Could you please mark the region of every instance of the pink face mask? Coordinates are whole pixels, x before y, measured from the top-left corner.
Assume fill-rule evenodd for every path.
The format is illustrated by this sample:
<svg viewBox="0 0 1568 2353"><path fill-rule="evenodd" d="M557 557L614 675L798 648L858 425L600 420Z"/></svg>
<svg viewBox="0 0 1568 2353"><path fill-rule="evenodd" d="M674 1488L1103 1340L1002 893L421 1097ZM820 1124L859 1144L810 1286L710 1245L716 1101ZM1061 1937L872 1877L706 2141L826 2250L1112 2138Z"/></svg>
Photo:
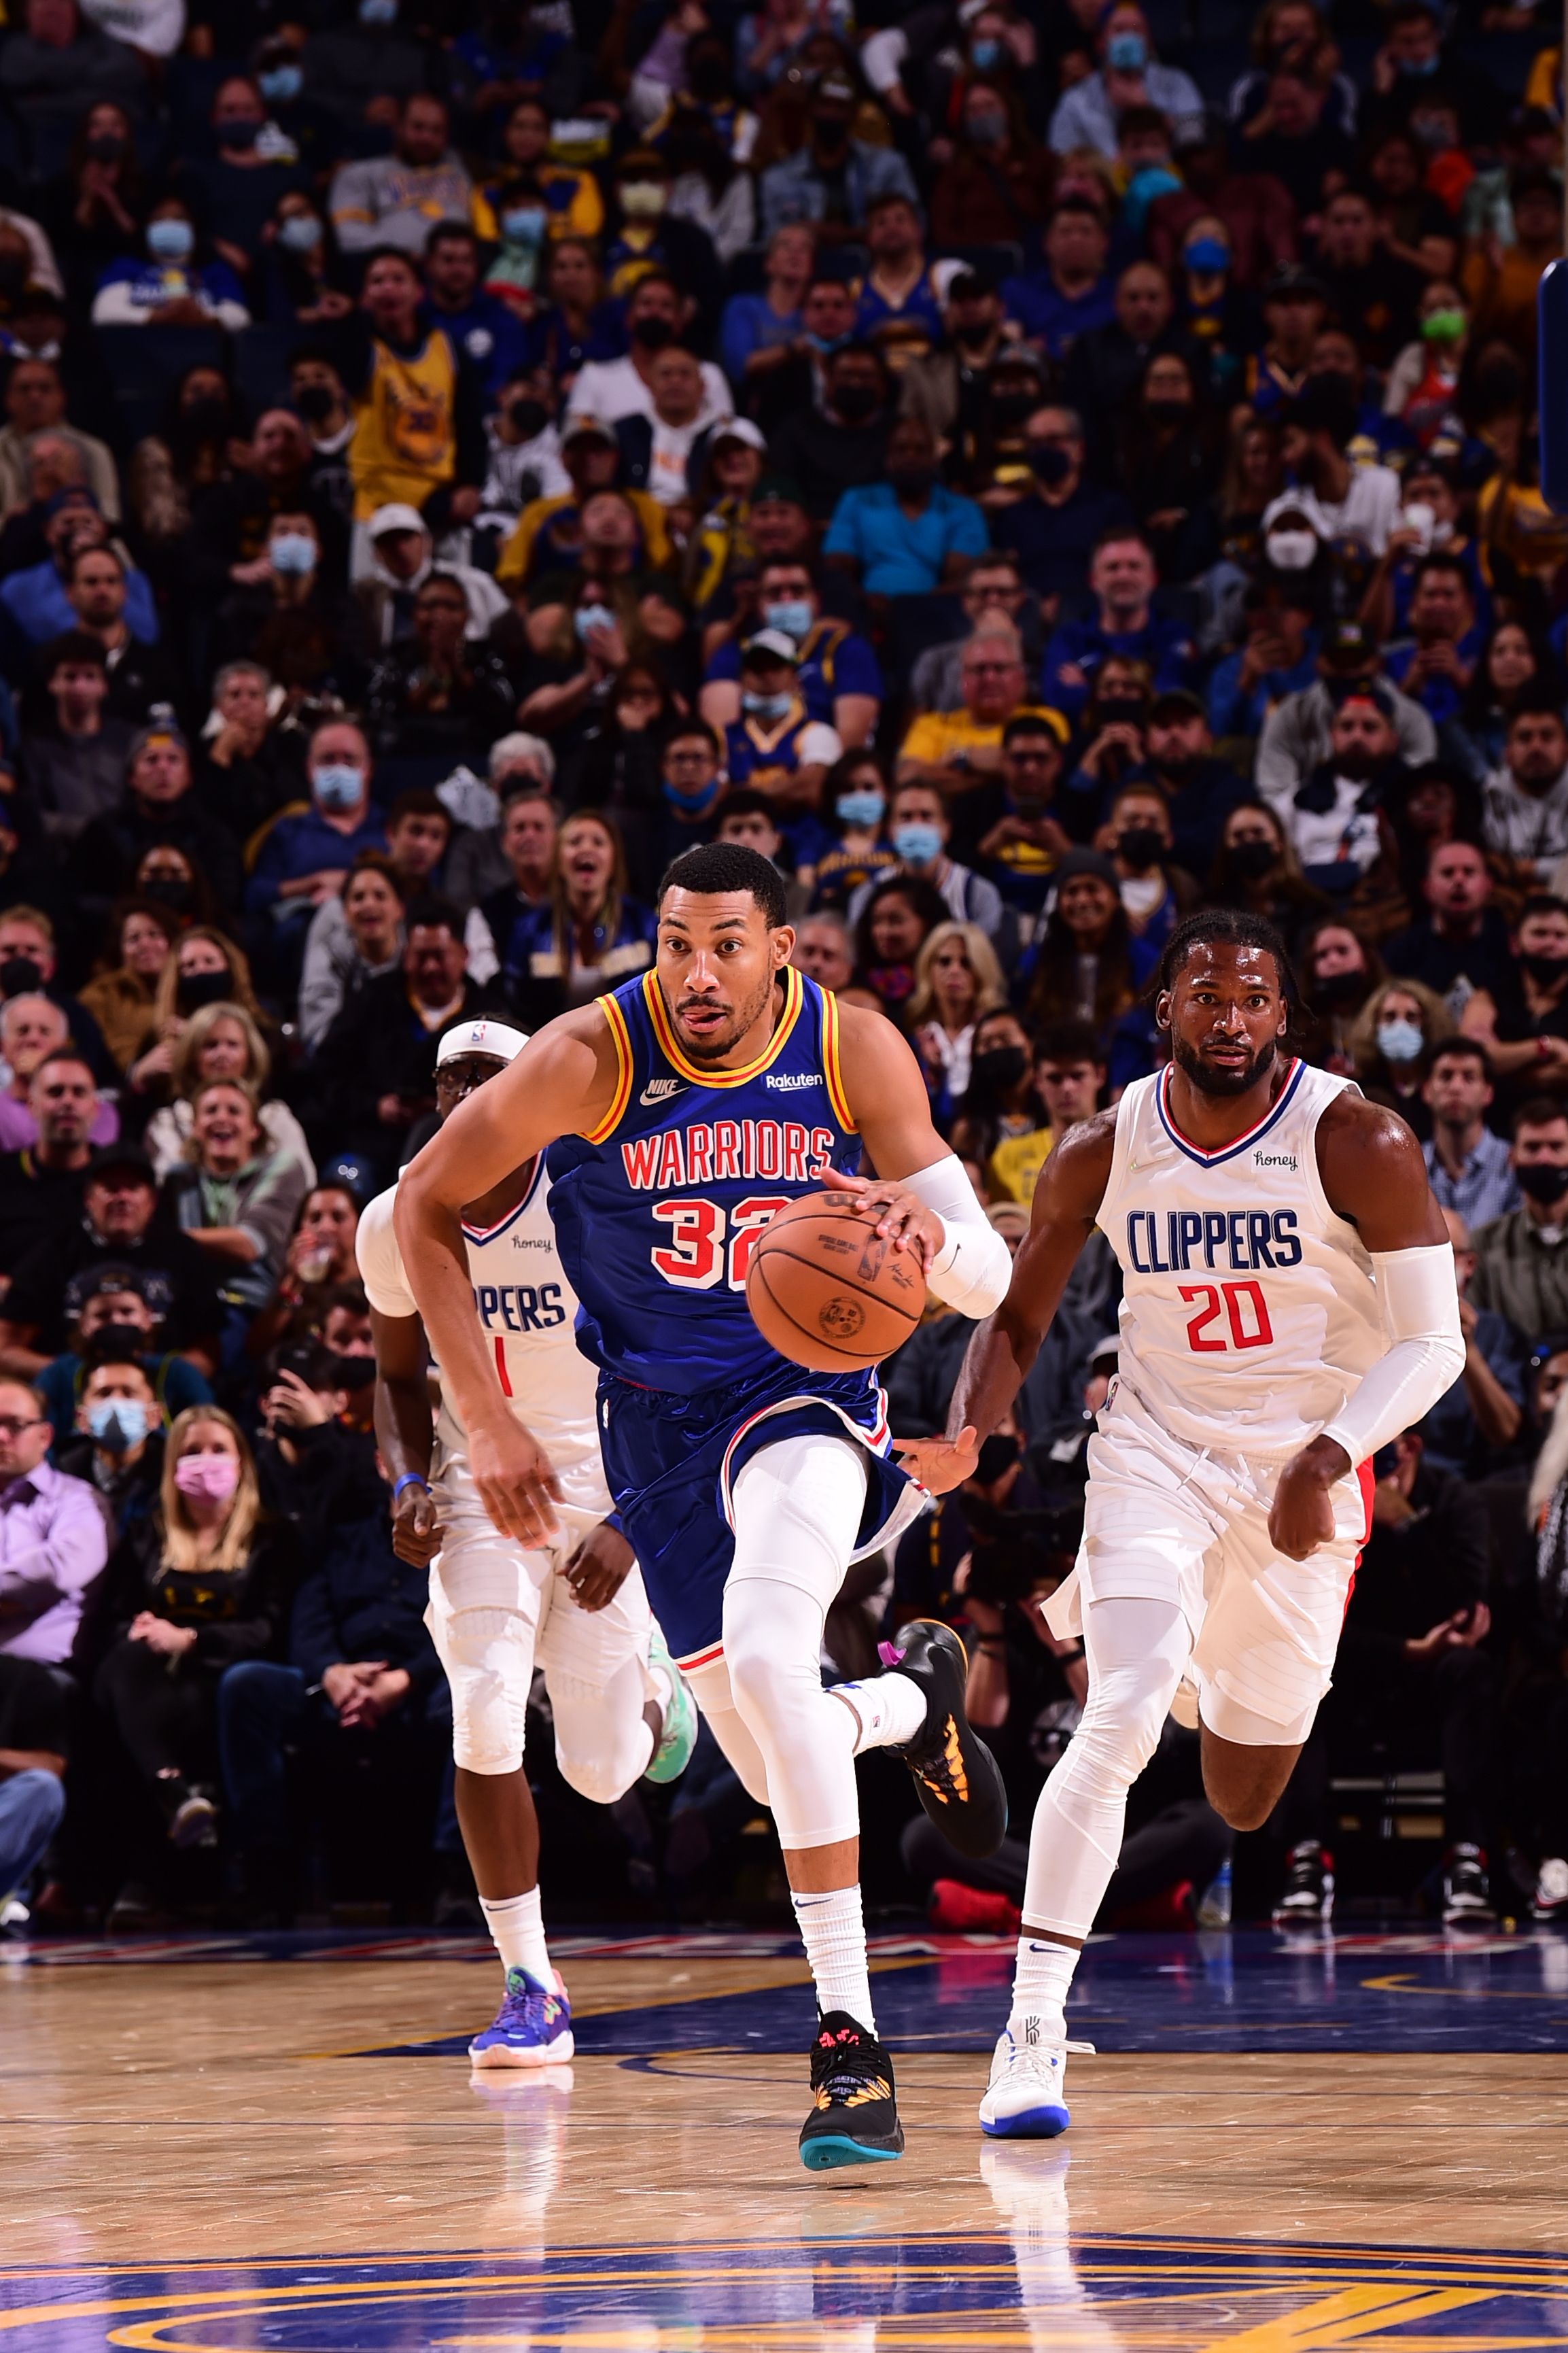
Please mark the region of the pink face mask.
<svg viewBox="0 0 1568 2353"><path fill-rule="evenodd" d="M174 1484L183 1493L214 1502L225 1502L233 1495L238 1482L240 1465L235 1458L227 1455L193 1454L179 1459L174 1467Z"/></svg>

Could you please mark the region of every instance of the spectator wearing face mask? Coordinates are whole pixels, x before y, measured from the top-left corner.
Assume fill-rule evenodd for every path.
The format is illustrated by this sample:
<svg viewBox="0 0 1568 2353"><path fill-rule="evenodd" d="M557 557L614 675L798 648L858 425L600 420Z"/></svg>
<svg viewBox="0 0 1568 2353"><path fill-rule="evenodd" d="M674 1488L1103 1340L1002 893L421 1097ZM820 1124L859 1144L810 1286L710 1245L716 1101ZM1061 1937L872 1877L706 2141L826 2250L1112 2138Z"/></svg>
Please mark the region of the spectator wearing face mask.
<svg viewBox="0 0 1568 2353"><path fill-rule="evenodd" d="M1370 1097L1399 1112L1424 1145L1431 1139L1432 1115L1424 1092L1434 1052L1453 1032L1452 1020L1442 1002L1418 982L1391 980L1369 997L1352 1030L1350 1040L1359 1084Z"/></svg>
<svg viewBox="0 0 1568 2353"><path fill-rule="evenodd" d="M1558 862L1568 850L1568 731L1559 708L1538 692L1523 699L1508 724L1503 762L1487 779L1484 787L1483 839L1517 886L1545 885Z"/></svg>
<svg viewBox="0 0 1568 2353"><path fill-rule="evenodd" d="M1458 557L1435 552L1419 563L1409 607L1409 624L1414 642L1407 648L1392 648L1386 659L1387 674L1407 695L1420 703L1439 729L1458 719L1482 649L1481 632L1478 625L1466 567Z"/></svg>
<svg viewBox="0 0 1568 2353"><path fill-rule="evenodd" d="M228 661L249 655L291 700L338 697L356 701L363 695L369 669L369 648L363 606L349 594L331 566L314 514L282 510L270 518L265 546L218 605L213 644L214 656Z"/></svg>
<svg viewBox="0 0 1568 2353"><path fill-rule="evenodd" d="M828 774L824 791L824 811L836 830L837 839L814 860L810 904L812 912L843 909L856 892L869 887L899 869L901 860L884 836L888 808L888 791L879 763L871 753L847 753Z"/></svg>
<svg viewBox="0 0 1568 2353"><path fill-rule="evenodd" d="M1015 554L1022 577L1039 598L1047 619L1054 618L1059 596L1077 594L1096 550L1115 530L1132 530L1131 511L1121 492L1090 483L1085 473L1086 434L1083 421L1076 410L1047 404L1033 408L1025 423L1024 458L1033 480L1016 500L994 512L991 533L996 547Z"/></svg>
<svg viewBox="0 0 1568 2353"><path fill-rule="evenodd" d="M105 1506L116 1542L134 1519L144 1517L155 1505L162 1473L164 1419L153 1384L136 1349L134 1327L110 1323L91 1344L80 1370L73 1423L63 1430L57 1451L61 1472L91 1486Z"/></svg>
<svg viewBox="0 0 1568 2353"><path fill-rule="evenodd" d="M68 870L82 907L97 919L105 917L112 902L129 889L142 860L155 849L174 848L205 876L221 905L229 910L237 906L242 890L238 843L229 828L202 807L195 792L188 746L181 732L167 721L142 729L132 741L126 767L124 801L119 811L94 818L75 846Z"/></svg>
<svg viewBox="0 0 1568 2353"><path fill-rule="evenodd" d="M903 871L936 892L952 920L974 925L1010 962L1016 952L1016 936L996 885L947 854L952 829L951 815L938 787L918 777L900 779L889 800L888 839ZM855 892L847 909L851 923L859 924L878 888L871 882Z"/></svg>
<svg viewBox="0 0 1568 2353"><path fill-rule="evenodd" d="M1203 100L1188 75L1154 58L1147 20L1136 0L1120 0L1100 19L1097 44L1100 64L1097 70L1064 93L1051 116L1049 143L1059 155L1088 147L1110 158L1117 155L1117 119L1130 106L1151 106L1171 119L1177 134L1195 135L1204 126Z"/></svg>
<svg viewBox="0 0 1568 2353"><path fill-rule="evenodd" d="M850 569L869 598L932 595L942 586L957 586L990 543L984 516L974 501L944 487L937 478L937 449L928 427L918 417L899 417L887 441L885 480L846 491L837 505L823 544L824 561Z"/></svg>
<svg viewBox="0 0 1568 2353"><path fill-rule="evenodd" d="M1511 1122L1511 1164L1523 1205L1474 1231L1476 1268L1468 1294L1478 1309L1490 1309L1505 1316L1515 1330L1525 1335L1562 1332L1568 1324L1568 1110L1550 1096L1536 1096L1521 1104Z"/></svg>
<svg viewBox="0 0 1568 2353"><path fill-rule="evenodd" d="M310 913L329 896L337 894L353 858L363 849L385 849L384 832L370 804L371 754L365 737L355 725L331 721L312 734L308 759L312 806L303 815L280 817L270 828L253 862L245 895L248 913L269 919L279 934L297 936L300 950Z"/></svg>
<svg viewBox="0 0 1568 2353"><path fill-rule="evenodd" d="M820 237L837 245L856 235L866 222L869 206L879 197L895 193L915 205L918 195L908 163L896 150L872 146L852 135L858 98L854 83L844 73L829 70L817 80L811 96L808 137L797 152L763 171L760 186L762 226L766 236L789 222L816 223Z"/></svg>
<svg viewBox="0 0 1568 2353"><path fill-rule="evenodd" d="M1249 586L1244 603L1245 638L1239 649L1222 658L1210 673L1206 693L1207 723L1215 737L1258 737L1271 711L1288 696L1308 688L1316 675L1317 639L1311 600L1299 592L1288 577L1276 583Z"/></svg>
<svg viewBox="0 0 1568 2353"><path fill-rule="evenodd" d="M653 415L652 364L657 356L679 340L689 321L689 305L672 277L660 267L642 271L626 299L625 315L628 349L624 358L591 361L580 367L573 385L562 432L568 438L575 422L589 418L612 428L625 417ZM704 427L734 414L733 398L722 370L710 361L700 363L703 394L700 420Z"/></svg>
<svg viewBox="0 0 1568 2353"><path fill-rule="evenodd" d="M92 299L91 318L95 326L182 327L217 325L235 332L251 323L239 279L226 260L201 259L197 232L190 209L183 199L170 195L154 205L145 228L145 259L132 257L110 263Z"/></svg>
<svg viewBox="0 0 1568 2353"><path fill-rule="evenodd" d="M1480 1040L1511 1092L1568 1090L1568 903L1547 893L1534 892L1525 898L1512 941L1512 954L1490 991L1478 990L1468 999L1462 1018L1467 1034Z"/></svg>
<svg viewBox="0 0 1568 2353"><path fill-rule="evenodd" d="M1307 881L1356 911L1358 922L1367 922L1373 908L1390 902L1378 920L1384 931L1403 928L1409 912L1398 886L1396 847L1385 806L1403 773L1387 691L1372 684L1347 694L1333 717L1329 755L1294 792L1286 816L1292 843Z"/></svg>
<svg viewBox="0 0 1568 2353"><path fill-rule="evenodd" d="M66 1336L66 1347L39 1372L37 1384L49 1419L57 1431L56 1452L73 1442L68 1433L84 1426L79 1418L89 1370L99 1365L132 1365L140 1370L153 1403L142 1420L142 1435L152 1435L188 1406L210 1401L211 1390L204 1373L185 1356L167 1351L162 1344L162 1325L146 1298L146 1283L135 1268L109 1262L77 1287L78 1311ZM136 1417L126 1416L121 1429L130 1443Z"/></svg>

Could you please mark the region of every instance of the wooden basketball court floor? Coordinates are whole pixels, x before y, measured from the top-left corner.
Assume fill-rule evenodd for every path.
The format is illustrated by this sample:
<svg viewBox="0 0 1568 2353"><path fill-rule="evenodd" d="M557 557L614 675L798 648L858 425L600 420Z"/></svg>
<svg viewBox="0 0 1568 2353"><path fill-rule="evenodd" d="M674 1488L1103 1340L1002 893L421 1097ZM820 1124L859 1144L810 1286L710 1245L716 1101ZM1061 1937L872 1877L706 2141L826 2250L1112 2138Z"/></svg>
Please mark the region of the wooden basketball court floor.
<svg viewBox="0 0 1568 2353"><path fill-rule="evenodd" d="M1056 2144L985 2143L974 2119L991 2042L1005 2013L1010 1947L983 1939L879 1939L873 1957L879 2024L897 2057L909 2151L901 2163L810 2177L797 2164L812 2001L793 1940L766 1935L558 1943L579 2025L575 2064L539 2078L471 2079L464 2046L496 2000L494 1964L477 1940L310 1936L10 1947L0 1959L0 2353L338 2353L438 2348L459 2353L913 2353L913 2348L1246 2348L1246 2353L1448 2353L1568 2345L1568 1941L1543 1935L1351 1935L1299 1945L1265 1933L1099 1940L1085 1959L1068 2023L1098 2053L1068 2063L1073 2129Z"/></svg>

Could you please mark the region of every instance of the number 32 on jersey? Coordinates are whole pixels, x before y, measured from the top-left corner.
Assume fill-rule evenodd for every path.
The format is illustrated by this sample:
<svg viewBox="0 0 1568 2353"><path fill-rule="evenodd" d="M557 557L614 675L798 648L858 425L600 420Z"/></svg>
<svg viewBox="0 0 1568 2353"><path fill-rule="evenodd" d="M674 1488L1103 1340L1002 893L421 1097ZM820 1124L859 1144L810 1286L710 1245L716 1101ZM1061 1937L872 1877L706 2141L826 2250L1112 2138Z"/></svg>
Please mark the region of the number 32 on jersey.
<svg viewBox="0 0 1568 2353"><path fill-rule="evenodd" d="M727 1211L723 1205L708 1198L664 1200L652 1205L652 1216L668 1229L668 1243L650 1250L651 1262L666 1281L678 1287L706 1291L724 1281L730 1292L743 1292L752 1252L758 1235L791 1197L760 1196L745 1198Z"/></svg>

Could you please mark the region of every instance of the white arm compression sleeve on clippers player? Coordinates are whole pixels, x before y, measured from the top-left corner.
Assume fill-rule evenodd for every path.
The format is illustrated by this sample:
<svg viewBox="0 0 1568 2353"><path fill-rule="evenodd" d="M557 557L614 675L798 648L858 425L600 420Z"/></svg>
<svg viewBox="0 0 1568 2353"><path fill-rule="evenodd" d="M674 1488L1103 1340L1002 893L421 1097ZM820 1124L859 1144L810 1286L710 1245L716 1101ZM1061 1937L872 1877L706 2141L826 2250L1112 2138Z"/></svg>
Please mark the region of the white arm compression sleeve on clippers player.
<svg viewBox="0 0 1568 2353"><path fill-rule="evenodd" d="M899 1181L944 1222L945 1239L926 1273L929 1290L946 1304L976 1321L993 1313L1006 1294L1012 1270L1011 1255L1002 1236L988 1222L957 1155L950 1155Z"/></svg>
<svg viewBox="0 0 1568 2353"><path fill-rule="evenodd" d="M1373 1263L1394 1345L1369 1371L1321 1434L1341 1444L1357 1466L1420 1419L1460 1376L1465 1359L1452 1249L1446 1243L1373 1255Z"/></svg>

